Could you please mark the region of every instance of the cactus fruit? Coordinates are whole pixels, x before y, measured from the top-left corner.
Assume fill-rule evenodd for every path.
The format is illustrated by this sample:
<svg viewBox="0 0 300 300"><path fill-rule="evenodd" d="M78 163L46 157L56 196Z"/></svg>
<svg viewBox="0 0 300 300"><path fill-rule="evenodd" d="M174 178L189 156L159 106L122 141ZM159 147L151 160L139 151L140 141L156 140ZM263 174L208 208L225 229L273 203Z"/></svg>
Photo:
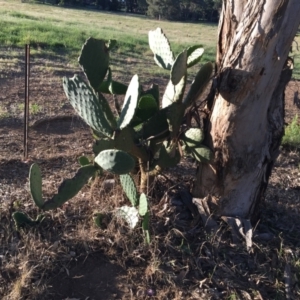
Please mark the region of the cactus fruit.
<svg viewBox="0 0 300 300"><path fill-rule="evenodd" d="M121 150L109 149L111 150L105 150L101 152L95 157L95 161L99 166L105 170L119 175L128 173L134 168L135 164L135 162L133 158L127 153Z"/></svg>
<svg viewBox="0 0 300 300"><path fill-rule="evenodd" d="M172 51L171 50L170 45L168 40L164 34L161 28L157 28L156 30L150 31L149 32L149 44L150 48L154 54L154 59L158 66L165 69L170 70L174 62L174 56Z"/></svg>
<svg viewBox="0 0 300 300"><path fill-rule="evenodd" d="M185 50L179 54L176 59L172 67L170 77L171 81L174 86L176 86L186 74L187 66L187 51Z"/></svg>
<svg viewBox="0 0 300 300"><path fill-rule="evenodd" d="M34 226L38 224L43 221L44 217L45 216L41 214L37 216L36 220L34 220L31 218L25 213L17 211L12 214L12 216L14 220L16 228L18 231L21 227L28 226Z"/></svg>
<svg viewBox="0 0 300 300"><path fill-rule="evenodd" d="M137 75L134 75L130 83L126 93L120 117L118 121L118 129L122 129L126 127L130 123L134 116L137 106L139 95L139 79Z"/></svg>
<svg viewBox="0 0 300 300"><path fill-rule="evenodd" d="M29 177L29 181L30 191L33 199L36 205L40 208L42 208L44 204L44 201L42 197L42 181L41 172L39 166L36 164L32 164L30 168Z"/></svg>
<svg viewBox="0 0 300 300"><path fill-rule="evenodd" d="M77 113L84 119L87 124L95 130L104 134L111 137L114 129L111 125L117 125L115 124L111 124L112 122L110 114L113 115L106 100L102 97L97 98L97 97L89 86L79 77L75 75L73 78L63 78L63 84L64 90L72 105Z"/></svg>
<svg viewBox="0 0 300 300"><path fill-rule="evenodd" d="M204 52L204 49L197 45L190 47L187 50L187 57L188 55L187 62L187 66L188 68L193 66L197 64L201 59L202 56Z"/></svg>
<svg viewBox="0 0 300 300"><path fill-rule="evenodd" d="M139 201L139 215L141 216L145 216L148 211L148 201L147 197L143 192L140 196Z"/></svg>
<svg viewBox="0 0 300 300"><path fill-rule="evenodd" d="M129 174L123 174L125 175L120 175L120 181L123 189L126 195L130 202L131 202L132 206L136 206L138 204L138 200L137 189L133 179Z"/></svg>
<svg viewBox="0 0 300 300"><path fill-rule="evenodd" d="M97 92L106 75L108 69L109 63L109 54L108 47L114 46L112 40L107 48L105 41L92 38L89 38L85 43L82 48L82 50L79 59L78 58L79 63L88 79L91 86Z"/></svg>
<svg viewBox="0 0 300 300"><path fill-rule="evenodd" d="M213 65L210 61L201 67L201 68L196 75L194 80L186 97L183 102L184 106L187 107L191 105L194 101L196 101L201 94L202 93L209 82L212 74L213 72Z"/></svg>

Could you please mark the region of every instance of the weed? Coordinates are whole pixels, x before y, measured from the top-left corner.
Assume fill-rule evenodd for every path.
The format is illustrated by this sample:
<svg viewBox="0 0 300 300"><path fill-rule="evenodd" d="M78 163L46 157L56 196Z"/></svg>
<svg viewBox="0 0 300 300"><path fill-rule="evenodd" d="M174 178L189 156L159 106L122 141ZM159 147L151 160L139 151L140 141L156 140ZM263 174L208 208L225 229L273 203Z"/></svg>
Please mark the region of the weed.
<svg viewBox="0 0 300 300"><path fill-rule="evenodd" d="M287 146L298 148L300 147L300 126L298 122L298 115L296 115L293 119L291 123L285 128L285 134L283 137L282 141L282 145Z"/></svg>

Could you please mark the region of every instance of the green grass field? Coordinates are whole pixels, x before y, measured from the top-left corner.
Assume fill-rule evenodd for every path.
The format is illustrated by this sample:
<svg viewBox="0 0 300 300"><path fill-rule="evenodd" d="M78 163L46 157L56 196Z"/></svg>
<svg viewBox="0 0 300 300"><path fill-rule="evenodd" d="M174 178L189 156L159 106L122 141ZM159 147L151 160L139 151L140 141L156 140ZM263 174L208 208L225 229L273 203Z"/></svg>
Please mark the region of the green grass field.
<svg viewBox="0 0 300 300"><path fill-rule="evenodd" d="M174 52L179 53L183 48L196 44L202 45L206 50L203 61L214 60L215 54L215 44L217 33L217 25L206 25L158 21L152 20L142 16L130 16L120 13L118 14L106 13L95 11L74 9L45 5L22 3L20 1L6 0L7 1L0 0L0 26L1 30L0 43L3 46L24 46L24 44L29 43L34 47L41 48L45 51L51 51L58 54L68 54L71 60L78 56L81 47L85 40L91 36L96 38L109 39L116 39L119 46L117 50L117 54L122 54L131 57L152 56L148 46L147 34L149 30L159 27L163 28L171 43Z"/></svg>
<svg viewBox="0 0 300 300"><path fill-rule="evenodd" d="M107 12L66 8L55 6L27 3L23 3L19 0L0 0L0 26L1 30L0 41L1 46L23 46L27 43L31 44L33 48L41 49L45 52L49 51L57 55L68 55L70 61L75 63L82 45L87 38L91 36L96 38L109 39L117 39L119 47L115 51L117 55L114 58L118 55L136 58L151 58L152 54L148 46L147 35L149 30L161 27L167 35L172 46L173 51L177 54L184 48L196 44L201 44L205 49L205 53L203 57L203 61L214 61L216 49L217 31L217 24L198 24L152 20L142 16L127 15L123 13L114 14ZM295 65L294 78L300 78L300 52L297 48L297 43L300 44L300 38L298 35L292 55L295 60ZM160 73L159 69L155 68L148 73ZM121 59L119 65L123 64ZM139 69L143 69L142 64Z"/></svg>

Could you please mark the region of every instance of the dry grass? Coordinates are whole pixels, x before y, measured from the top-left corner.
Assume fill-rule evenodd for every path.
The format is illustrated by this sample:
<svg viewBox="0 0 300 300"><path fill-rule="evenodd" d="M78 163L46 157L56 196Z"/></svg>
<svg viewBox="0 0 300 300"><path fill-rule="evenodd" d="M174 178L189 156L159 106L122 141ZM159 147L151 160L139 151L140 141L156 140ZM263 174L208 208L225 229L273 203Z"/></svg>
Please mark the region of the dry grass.
<svg viewBox="0 0 300 300"><path fill-rule="evenodd" d="M66 58L61 57L43 56L42 49L32 62L31 98L41 109L37 114L31 115L30 124L47 117L47 121L29 129L29 163L22 160L23 139L22 116L18 107L23 100L23 54L20 48L2 49L1 56L14 65L1 66L1 73L5 79L1 81L0 110L6 114L0 121L0 298L5 300L24 299L88 299L177 299L286 299L286 295L291 294L291 299L300 299L299 281L300 267L300 224L298 216L300 207L299 183L299 153L284 150L275 167L260 220L255 229L253 252L249 255L243 242L233 245L228 227L222 222L218 234L210 235L194 219L190 211L177 196L179 182L189 190L196 165L186 160L180 168L171 170L157 180L151 202L151 246L145 245L141 229L133 230L112 214L118 206L129 203L122 193L117 178L109 175L93 180L73 199L58 209L45 213L45 220L36 227L28 227L16 231L11 215L16 210L26 211L33 219L40 213L33 204L28 189L28 172L31 161L39 163L43 174L43 192L45 198L53 195L62 179L71 177L78 167L78 159L82 154L91 155L92 138L86 126L74 116L73 111L65 98L61 85L61 76L71 76L80 69L71 66ZM292 82L294 90L289 93L287 105L288 121L299 111L294 104L294 93L299 90L298 85ZM45 6L34 6L35 10L25 11L26 4L21 4L24 13L40 18ZM94 225L93 217L96 211L106 215L101 229ZM163 22L171 36L175 40L179 30L172 24ZM59 115L71 117L52 122L49 117ZM118 76L130 81L131 74L119 72ZM141 57L131 57L129 63L134 64L141 61ZM2 4L13 5L14 1L0 1L2 10ZM157 83L166 83L166 79L158 78ZM80 11L67 10L77 16ZM112 185L107 184L107 180L115 180ZM147 26L156 27L155 21Z"/></svg>

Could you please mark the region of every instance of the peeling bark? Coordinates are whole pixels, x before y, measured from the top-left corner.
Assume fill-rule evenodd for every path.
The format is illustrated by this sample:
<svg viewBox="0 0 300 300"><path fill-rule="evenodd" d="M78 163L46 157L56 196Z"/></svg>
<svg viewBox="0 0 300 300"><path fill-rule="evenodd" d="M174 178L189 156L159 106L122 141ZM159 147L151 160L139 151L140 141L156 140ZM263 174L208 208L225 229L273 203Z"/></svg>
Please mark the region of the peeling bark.
<svg viewBox="0 0 300 300"><path fill-rule="evenodd" d="M213 101L207 105L211 113L205 121L206 127L206 143L214 152L214 161L210 164L200 164L193 193L195 197L204 198L209 196L211 200L208 204L216 216L230 216L244 218L251 218L257 212L256 208L264 194L271 171L278 154L280 143L284 130L284 89L290 79L292 62L287 59L290 48L300 22L300 0L228 0L223 2L223 6L219 26L219 37L216 61L216 74L213 85L215 94Z"/></svg>

